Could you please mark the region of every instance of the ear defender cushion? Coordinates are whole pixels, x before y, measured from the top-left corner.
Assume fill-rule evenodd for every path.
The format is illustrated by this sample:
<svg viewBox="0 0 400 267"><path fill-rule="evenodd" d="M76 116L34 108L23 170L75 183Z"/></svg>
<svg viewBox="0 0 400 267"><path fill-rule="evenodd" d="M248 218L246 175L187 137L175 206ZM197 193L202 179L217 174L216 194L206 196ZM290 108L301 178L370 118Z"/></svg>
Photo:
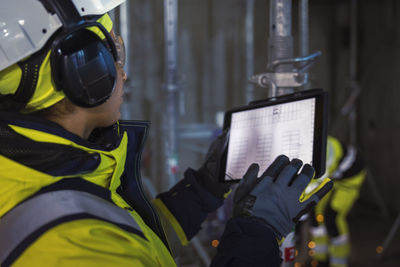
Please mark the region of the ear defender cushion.
<svg viewBox="0 0 400 267"><path fill-rule="evenodd" d="M82 29L65 36L55 44L52 50L51 59L52 77L57 90L62 90L70 101L77 105L84 107L92 107L97 106L105 102L111 95L116 84L117 72L114 61L114 57L106 45L96 34L86 29Z"/></svg>

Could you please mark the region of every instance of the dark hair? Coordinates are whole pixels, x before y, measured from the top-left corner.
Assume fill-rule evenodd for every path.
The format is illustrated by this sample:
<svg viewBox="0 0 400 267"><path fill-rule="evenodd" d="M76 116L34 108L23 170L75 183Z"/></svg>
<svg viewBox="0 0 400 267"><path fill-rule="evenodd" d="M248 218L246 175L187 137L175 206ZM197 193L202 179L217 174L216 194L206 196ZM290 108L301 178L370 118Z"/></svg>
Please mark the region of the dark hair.
<svg viewBox="0 0 400 267"><path fill-rule="evenodd" d="M74 112L75 110L75 105L66 98L65 98L57 103L47 108L33 112L29 115L37 116L38 117L47 119L60 117L65 116ZM0 112L20 112L24 105L12 99L12 95L0 95Z"/></svg>
<svg viewBox="0 0 400 267"><path fill-rule="evenodd" d="M66 98L63 99L50 107L40 110L36 111L30 114L31 115L46 119L56 118L65 116L70 114L74 112L76 108L76 106L70 101Z"/></svg>

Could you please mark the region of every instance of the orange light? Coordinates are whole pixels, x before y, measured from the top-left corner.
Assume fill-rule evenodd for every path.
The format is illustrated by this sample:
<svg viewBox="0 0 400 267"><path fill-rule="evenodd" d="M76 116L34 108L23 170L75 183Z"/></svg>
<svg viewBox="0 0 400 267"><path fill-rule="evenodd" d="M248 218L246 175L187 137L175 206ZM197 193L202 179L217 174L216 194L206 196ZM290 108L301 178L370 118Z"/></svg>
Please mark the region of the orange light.
<svg viewBox="0 0 400 267"><path fill-rule="evenodd" d="M304 265L302 263L298 262L297 261L294 265L294 267L301 267Z"/></svg>
<svg viewBox="0 0 400 267"><path fill-rule="evenodd" d="M296 258L299 254L299 252L296 248L295 253Z"/></svg>
<svg viewBox="0 0 400 267"><path fill-rule="evenodd" d="M315 255L315 251L313 250L309 250L308 254L311 258L312 257Z"/></svg>
<svg viewBox="0 0 400 267"><path fill-rule="evenodd" d="M383 246L379 246L376 248L376 252L379 254L383 253Z"/></svg>
<svg viewBox="0 0 400 267"><path fill-rule="evenodd" d="M319 214L319 216L318 214L316 218L317 222L322 223L324 220L324 216L321 214Z"/></svg>
<svg viewBox="0 0 400 267"><path fill-rule="evenodd" d="M310 249L314 249L316 247L316 243L314 241L310 241L308 244L308 246Z"/></svg>
<svg viewBox="0 0 400 267"><path fill-rule="evenodd" d="M219 240L212 240L211 245L214 247L218 247L219 243L220 243Z"/></svg>
<svg viewBox="0 0 400 267"><path fill-rule="evenodd" d="M318 261L316 260L312 260L311 262L311 266L313 267L317 267L318 265Z"/></svg>

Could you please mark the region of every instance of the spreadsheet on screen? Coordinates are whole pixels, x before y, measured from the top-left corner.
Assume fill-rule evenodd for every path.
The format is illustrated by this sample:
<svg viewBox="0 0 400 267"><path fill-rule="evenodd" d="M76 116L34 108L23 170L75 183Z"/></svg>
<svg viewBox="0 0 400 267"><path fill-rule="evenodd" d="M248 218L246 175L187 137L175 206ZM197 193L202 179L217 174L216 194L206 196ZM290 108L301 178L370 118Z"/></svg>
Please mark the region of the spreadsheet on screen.
<svg viewBox="0 0 400 267"><path fill-rule="evenodd" d="M295 158L299 158L305 163L312 164L313 154L314 134L315 112L316 98L310 98L291 102L242 111L236 112L232 114L230 130L230 136L228 148L225 180L241 179L249 166L253 163L258 163L260 167L259 177L277 156L282 154L287 155L290 159Z"/></svg>

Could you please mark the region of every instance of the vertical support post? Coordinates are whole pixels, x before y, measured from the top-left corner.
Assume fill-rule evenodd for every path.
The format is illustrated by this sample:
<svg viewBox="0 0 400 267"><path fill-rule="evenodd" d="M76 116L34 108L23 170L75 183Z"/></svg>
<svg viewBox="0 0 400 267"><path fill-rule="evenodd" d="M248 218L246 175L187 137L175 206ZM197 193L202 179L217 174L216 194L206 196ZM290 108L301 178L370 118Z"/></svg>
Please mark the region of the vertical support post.
<svg viewBox="0 0 400 267"><path fill-rule="evenodd" d="M283 72L290 72L293 68L293 64L284 64L278 65L275 69L271 69L271 64L274 60L281 59L293 58L294 51L293 50L292 23L292 0L270 0L270 19L269 28L268 51L268 64L267 68L271 71L276 73ZM289 267L294 266L294 253L295 249L294 234L294 229L287 237L281 246L282 255L284 260L281 265L283 267ZM274 97L295 92L293 88L287 88L271 86L270 96Z"/></svg>
<svg viewBox="0 0 400 267"><path fill-rule="evenodd" d="M358 22L357 4L358 6L357 0L351 0L350 15L350 24L351 22L350 29L350 77L353 81L357 79L356 74L357 76L357 56L358 50L357 52L358 42L357 37L358 27L357 20Z"/></svg>
<svg viewBox="0 0 400 267"><path fill-rule="evenodd" d="M254 73L254 0L246 0L246 14L245 23L246 43L246 75L249 79ZM254 84L247 81L246 94L246 103L251 102L254 98Z"/></svg>
<svg viewBox="0 0 400 267"><path fill-rule="evenodd" d="M357 80L357 56L358 50L357 52L358 42L357 37L358 27L357 0L351 0L350 15L350 64L349 68L350 72L350 88L353 92L357 90L360 90ZM356 122L357 118L356 103L353 103L352 109L349 115L348 124L349 122L349 140L352 145L357 145L357 129Z"/></svg>
<svg viewBox="0 0 400 267"><path fill-rule="evenodd" d="M131 85L132 81L130 78L131 73L130 72L131 64L130 59L131 51L130 32L129 28L130 26L129 11L130 3L128 0L119 7L120 11L119 24L120 28L119 30L122 38L123 38L126 51L126 59L127 63L124 68L125 73L127 74L128 78L127 82L125 84L126 89L125 89L129 99L125 99L125 100L122 106L122 119L132 119L131 112L132 114L131 105L131 98L128 96L132 94L131 90L133 89Z"/></svg>
<svg viewBox="0 0 400 267"><path fill-rule="evenodd" d="M130 51L130 37L129 24L130 26L129 12L130 2L128 1L120 5L120 33L122 38L123 38L126 51L126 56L128 61L129 61ZM130 64L126 64L124 68L125 71L128 75L130 72Z"/></svg>
<svg viewBox="0 0 400 267"><path fill-rule="evenodd" d="M267 68L270 69L271 64L274 60L288 58L293 58L293 48L292 25L292 0L270 0L270 21L269 26L268 53L268 64ZM277 90L272 90L271 95L272 97L295 92L293 88L279 88L278 86ZM294 64L282 64L270 71L279 72L287 72L292 70Z"/></svg>
<svg viewBox="0 0 400 267"><path fill-rule="evenodd" d="M167 85L171 86L175 86L177 83L177 25L178 15L177 17L178 9L178 4L177 0L165 0L164 3L165 34L166 50L165 49L166 69L165 77L166 79ZM174 90L177 88L167 88L168 91Z"/></svg>
<svg viewBox="0 0 400 267"><path fill-rule="evenodd" d="M309 55L309 11L308 13L309 7L309 0L300 0L299 5L298 18L299 16L299 53L301 57L305 57ZM304 84L304 89L306 89L308 84ZM308 71L306 71L305 75L308 76Z"/></svg>
<svg viewBox="0 0 400 267"><path fill-rule="evenodd" d="M300 56L303 57L308 56L309 52L309 11L308 13L309 5L309 0L300 0L299 7L299 48Z"/></svg>
<svg viewBox="0 0 400 267"><path fill-rule="evenodd" d="M163 127L164 141L164 157L167 184L164 187L170 188L177 181L178 163L178 144L177 140L178 118L178 103L179 91L178 84L177 53L177 36L178 6L178 0L164 0L165 42L166 43L165 50L165 83L163 92L165 96L164 107Z"/></svg>

